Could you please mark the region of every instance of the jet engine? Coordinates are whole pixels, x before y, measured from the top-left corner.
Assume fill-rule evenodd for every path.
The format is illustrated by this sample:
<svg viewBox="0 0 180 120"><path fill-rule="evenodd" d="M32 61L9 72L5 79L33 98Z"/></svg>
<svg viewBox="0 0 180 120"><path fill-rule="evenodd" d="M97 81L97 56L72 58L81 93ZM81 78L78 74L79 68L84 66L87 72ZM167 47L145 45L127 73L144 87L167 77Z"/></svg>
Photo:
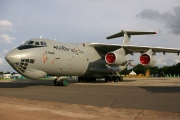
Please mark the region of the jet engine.
<svg viewBox="0 0 180 120"><path fill-rule="evenodd" d="M121 48L117 50L116 51L107 53L105 57L106 62L109 64L120 65L127 62L127 60L125 56L125 52L123 48Z"/></svg>
<svg viewBox="0 0 180 120"><path fill-rule="evenodd" d="M150 67L154 66L155 64L155 60L153 56L146 53L145 53L141 55L139 61L140 59L140 63L145 66Z"/></svg>

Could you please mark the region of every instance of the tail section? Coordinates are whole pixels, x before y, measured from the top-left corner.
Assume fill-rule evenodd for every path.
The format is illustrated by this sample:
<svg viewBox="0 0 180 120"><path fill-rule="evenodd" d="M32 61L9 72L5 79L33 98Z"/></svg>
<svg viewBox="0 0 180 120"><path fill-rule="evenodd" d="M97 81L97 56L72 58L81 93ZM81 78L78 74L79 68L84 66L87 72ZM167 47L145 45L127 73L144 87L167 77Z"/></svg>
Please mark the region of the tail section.
<svg viewBox="0 0 180 120"><path fill-rule="evenodd" d="M120 37L124 36L123 43L124 44L129 44L131 35L140 35L153 34L158 34L155 32L151 32L137 31L129 31L121 30L121 32L117 33L106 38L107 39L111 39Z"/></svg>

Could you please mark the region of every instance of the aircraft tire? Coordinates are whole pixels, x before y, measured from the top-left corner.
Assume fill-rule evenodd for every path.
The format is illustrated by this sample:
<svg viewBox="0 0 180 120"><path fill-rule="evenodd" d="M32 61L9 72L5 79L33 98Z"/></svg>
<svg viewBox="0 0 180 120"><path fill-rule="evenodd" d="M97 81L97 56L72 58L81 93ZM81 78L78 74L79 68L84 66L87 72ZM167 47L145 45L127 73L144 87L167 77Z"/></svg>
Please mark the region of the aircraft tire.
<svg viewBox="0 0 180 120"><path fill-rule="evenodd" d="M83 81L83 77L79 76L78 78L78 82L82 82Z"/></svg>
<svg viewBox="0 0 180 120"><path fill-rule="evenodd" d="M112 76L111 78L111 82L116 82L116 76Z"/></svg>
<svg viewBox="0 0 180 120"><path fill-rule="evenodd" d="M58 86L62 86L62 80L59 80L57 83Z"/></svg>
<svg viewBox="0 0 180 120"><path fill-rule="evenodd" d="M105 76L105 82L108 82L108 76Z"/></svg>
<svg viewBox="0 0 180 120"><path fill-rule="evenodd" d="M111 82L112 80L112 76L108 76L108 82Z"/></svg>
<svg viewBox="0 0 180 120"><path fill-rule="evenodd" d="M119 81L119 77L117 76L115 77L114 78L114 82L118 82Z"/></svg>
<svg viewBox="0 0 180 120"><path fill-rule="evenodd" d="M96 77L93 77L93 82L96 82Z"/></svg>
<svg viewBox="0 0 180 120"><path fill-rule="evenodd" d="M105 78L105 82L110 82L111 80L111 76L106 76Z"/></svg>
<svg viewBox="0 0 180 120"><path fill-rule="evenodd" d="M123 79L123 75L122 77L121 75L119 81L121 81L122 83Z"/></svg>
<svg viewBox="0 0 180 120"><path fill-rule="evenodd" d="M57 80L56 78L53 82L54 86L57 86Z"/></svg>
<svg viewBox="0 0 180 120"><path fill-rule="evenodd" d="M67 86L68 84L68 80L67 79L63 79L61 82L62 87L63 86Z"/></svg>
<svg viewBox="0 0 180 120"><path fill-rule="evenodd" d="M82 82L84 83L88 81L86 77L82 77Z"/></svg>

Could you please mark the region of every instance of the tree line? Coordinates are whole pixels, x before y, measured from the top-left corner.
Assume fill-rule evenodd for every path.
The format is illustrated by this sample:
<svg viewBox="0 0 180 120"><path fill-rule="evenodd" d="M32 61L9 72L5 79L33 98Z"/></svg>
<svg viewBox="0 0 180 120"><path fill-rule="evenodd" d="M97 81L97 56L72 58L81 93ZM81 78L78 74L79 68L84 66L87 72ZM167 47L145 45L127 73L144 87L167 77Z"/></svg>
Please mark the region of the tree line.
<svg viewBox="0 0 180 120"><path fill-rule="evenodd" d="M5 74L16 74L16 72L11 72L7 71L7 72L0 71L0 75Z"/></svg>
<svg viewBox="0 0 180 120"><path fill-rule="evenodd" d="M150 67L146 67L140 64L139 64L135 66L131 69L128 70L127 68L122 71L121 74L127 75L128 74L133 70L135 73L136 71L137 76L139 74L145 74L146 70L149 70L151 75L158 75L156 74L161 75L180 75L180 63L175 64L177 65L168 66L164 66L161 68L160 68L156 66Z"/></svg>

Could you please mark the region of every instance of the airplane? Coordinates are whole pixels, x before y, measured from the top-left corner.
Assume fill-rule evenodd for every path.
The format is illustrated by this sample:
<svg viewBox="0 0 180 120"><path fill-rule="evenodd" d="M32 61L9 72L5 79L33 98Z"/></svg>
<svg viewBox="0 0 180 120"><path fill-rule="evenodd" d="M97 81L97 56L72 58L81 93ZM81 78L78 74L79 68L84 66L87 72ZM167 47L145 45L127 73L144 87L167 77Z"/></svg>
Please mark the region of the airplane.
<svg viewBox="0 0 180 120"><path fill-rule="evenodd" d="M129 54L132 55L135 53L141 53L139 60L141 65L148 66L154 66L156 61L154 57L156 52L162 52L165 56L165 53L177 53L179 56L180 49L174 48L156 47L131 45L129 44L131 35L135 35L156 34L156 32L132 31L121 30L120 32L110 36L105 39L111 39L120 37L124 37L122 44L93 43L63 43L58 41L41 38L30 39L23 44L14 49L8 53L5 58L10 65L19 73L28 78L33 79L39 79L45 76L58 76L52 83L56 86L67 86L69 82L65 79L60 79L60 76L78 76L78 82L91 81L96 81L97 78L104 78L106 82L111 81L123 81L123 77L118 74L123 70L129 65L129 61L127 57Z"/></svg>

